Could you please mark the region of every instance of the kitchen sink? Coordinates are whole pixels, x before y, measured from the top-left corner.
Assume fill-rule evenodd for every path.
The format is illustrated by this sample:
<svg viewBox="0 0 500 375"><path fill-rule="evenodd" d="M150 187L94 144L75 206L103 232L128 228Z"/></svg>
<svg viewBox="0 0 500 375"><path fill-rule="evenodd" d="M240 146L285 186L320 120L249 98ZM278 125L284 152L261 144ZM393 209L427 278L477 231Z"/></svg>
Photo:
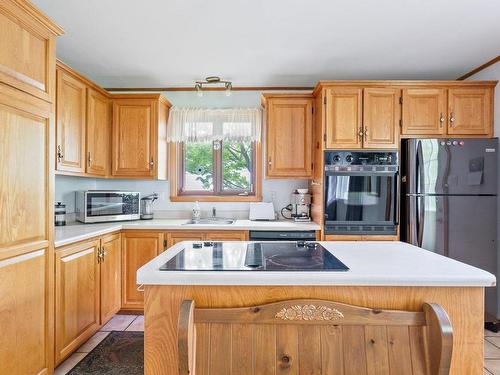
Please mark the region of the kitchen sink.
<svg viewBox="0 0 500 375"><path fill-rule="evenodd" d="M185 223L182 225L229 225L234 223L235 221L234 219L218 218L204 218L206 219L193 220L189 220Z"/></svg>

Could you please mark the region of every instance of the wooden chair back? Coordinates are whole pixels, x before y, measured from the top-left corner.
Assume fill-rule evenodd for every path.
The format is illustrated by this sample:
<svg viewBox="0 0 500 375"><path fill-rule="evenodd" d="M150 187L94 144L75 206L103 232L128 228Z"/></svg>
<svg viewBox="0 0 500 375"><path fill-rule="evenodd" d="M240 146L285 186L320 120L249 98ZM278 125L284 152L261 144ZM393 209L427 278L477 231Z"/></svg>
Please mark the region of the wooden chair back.
<svg viewBox="0 0 500 375"><path fill-rule="evenodd" d="M361 375L365 374L438 375L449 374L452 351L452 327L445 310L437 304L423 303L423 312L417 312L371 309L323 300L299 299L242 308L195 308L193 300L185 300L181 307L178 329L179 375L222 375L226 374L261 375L297 374L302 375Z"/></svg>

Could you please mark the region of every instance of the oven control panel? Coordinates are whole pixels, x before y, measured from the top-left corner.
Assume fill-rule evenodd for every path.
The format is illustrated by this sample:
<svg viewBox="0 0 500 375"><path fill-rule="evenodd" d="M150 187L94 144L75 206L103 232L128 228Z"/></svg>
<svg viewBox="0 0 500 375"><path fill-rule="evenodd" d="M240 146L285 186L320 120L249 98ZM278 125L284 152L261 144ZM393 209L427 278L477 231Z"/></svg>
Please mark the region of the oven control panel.
<svg viewBox="0 0 500 375"><path fill-rule="evenodd" d="M325 166L337 166L341 167L350 166L398 166L398 152L384 151L325 151Z"/></svg>

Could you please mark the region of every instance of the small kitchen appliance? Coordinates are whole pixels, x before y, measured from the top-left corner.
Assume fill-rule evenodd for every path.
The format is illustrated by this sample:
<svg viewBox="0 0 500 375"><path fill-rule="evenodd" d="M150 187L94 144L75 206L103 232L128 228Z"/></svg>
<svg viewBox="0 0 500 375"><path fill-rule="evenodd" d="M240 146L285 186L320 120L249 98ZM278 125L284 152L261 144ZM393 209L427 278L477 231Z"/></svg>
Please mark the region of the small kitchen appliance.
<svg viewBox="0 0 500 375"><path fill-rule="evenodd" d="M325 217L325 234L352 235L396 235L398 222L399 178L398 153L394 151L326 151L324 155L325 167L324 213Z"/></svg>
<svg viewBox="0 0 500 375"><path fill-rule="evenodd" d="M297 222L307 222L311 221L310 212L311 196L306 189L298 189L292 193L291 200L291 204L283 208L281 211L282 216L288 219L292 219ZM290 217L284 214L285 209L290 212Z"/></svg>
<svg viewBox="0 0 500 375"><path fill-rule="evenodd" d="M54 220L55 218L54 225L57 226L65 226L66 224L66 205L65 205L60 202L59 202L55 205L54 212Z"/></svg>
<svg viewBox="0 0 500 375"><path fill-rule="evenodd" d="M288 242L255 242L247 244L246 248L229 243L216 242L204 243L193 243L188 245L158 269L162 271L258 271L262 272L269 271L321 272L342 271L349 271L348 267L319 243L306 241Z"/></svg>
<svg viewBox="0 0 500 375"><path fill-rule="evenodd" d="M140 192L102 190L89 190L87 191L76 191L76 219L81 222L86 223L107 222L131 220L136 220L140 219Z"/></svg>
<svg viewBox="0 0 500 375"><path fill-rule="evenodd" d="M153 208L152 210L153 204L158 198L158 193L154 193L149 195L142 198L141 199L141 214L140 216L141 220L152 220L154 217Z"/></svg>
<svg viewBox="0 0 500 375"><path fill-rule="evenodd" d="M270 221L275 220L275 215L274 206L272 202L250 202L249 216L249 220L256 221Z"/></svg>

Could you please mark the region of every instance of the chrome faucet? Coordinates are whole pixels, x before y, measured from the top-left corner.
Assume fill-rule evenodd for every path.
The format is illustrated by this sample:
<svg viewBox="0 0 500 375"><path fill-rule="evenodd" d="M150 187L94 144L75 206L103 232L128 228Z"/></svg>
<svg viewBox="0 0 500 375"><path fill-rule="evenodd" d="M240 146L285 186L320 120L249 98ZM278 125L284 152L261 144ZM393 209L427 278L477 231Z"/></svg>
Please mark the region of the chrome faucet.
<svg viewBox="0 0 500 375"><path fill-rule="evenodd" d="M216 219L216 208L214 207L212 207L212 219Z"/></svg>

